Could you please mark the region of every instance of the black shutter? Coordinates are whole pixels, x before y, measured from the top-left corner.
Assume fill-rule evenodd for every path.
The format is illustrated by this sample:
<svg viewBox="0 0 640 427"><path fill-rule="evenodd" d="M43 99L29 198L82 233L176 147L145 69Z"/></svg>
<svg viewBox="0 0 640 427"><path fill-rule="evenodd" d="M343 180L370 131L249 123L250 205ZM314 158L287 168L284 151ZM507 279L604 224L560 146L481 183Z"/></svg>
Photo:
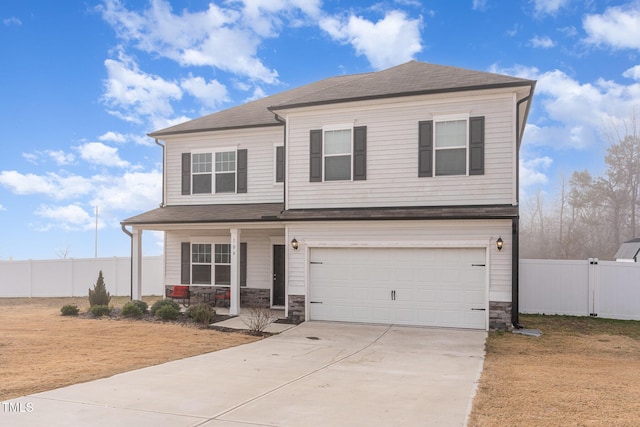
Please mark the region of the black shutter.
<svg viewBox="0 0 640 427"><path fill-rule="evenodd" d="M484 175L484 117L471 117L469 120L469 151L470 149L469 158L469 175Z"/></svg>
<svg viewBox="0 0 640 427"><path fill-rule="evenodd" d="M276 146L276 182L284 182L285 165L284 152L284 146Z"/></svg>
<svg viewBox="0 0 640 427"><path fill-rule="evenodd" d="M433 121L419 121L419 132L418 173L418 177L429 177L433 176L432 166L433 164Z"/></svg>
<svg viewBox="0 0 640 427"><path fill-rule="evenodd" d="M191 262L190 264L191 252L191 247L190 242L181 242L181 284L190 284L190 270Z"/></svg>
<svg viewBox="0 0 640 427"><path fill-rule="evenodd" d="M310 130L310 182L321 182L322 180L322 130Z"/></svg>
<svg viewBox="0 0 640 427"><path fill-rule="evenodd" d="M354 148L353 169L354 173L353 178L355 180L366 180L366 162L367 140L367 126L354 127Z"/></svg>
<svg viewBox="0 0 640 427"><path fill-rule="evenodd" d="M241 242L240 245L240 286L246 286L247 284L247 242Z"/></svg>
<svg viewBox="0 0 640 427"><path fill-rule="evenodd" d="M238 149L237 152L237 193L247 193L247 164L248 158L247 149Z"/></svg>
<svg viewBox="0 0 640 427"><path fill-rule="evenodd" d="M191 195L191 153L182 153L182 195Z"/></svg>

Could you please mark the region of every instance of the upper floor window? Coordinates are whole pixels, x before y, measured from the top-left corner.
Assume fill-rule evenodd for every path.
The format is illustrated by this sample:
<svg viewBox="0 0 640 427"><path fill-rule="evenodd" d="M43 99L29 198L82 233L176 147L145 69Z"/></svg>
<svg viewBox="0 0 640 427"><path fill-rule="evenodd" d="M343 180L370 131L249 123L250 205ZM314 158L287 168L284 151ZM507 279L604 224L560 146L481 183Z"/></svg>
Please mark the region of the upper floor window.
<svg viewBox="0 0 640 427"><path fill-rule="evenodd" d="M248 177L247 170L247 161L248 157L246 148L237 150L228 150L216 152L188 153L182 153L182 195L199 194L228 193L246 193Z"/></svg>
<svg viewBox="0 0 640 427"><path fill-rule="evenodd" d="M212 153L197 153L192 155L192 164L193 194L208 193L212 192Z"/></svg>
<svg viewBox="0 0 640 427"><path fill-rule="evenodd" d="M435 123L435 172L436 176L445 175L466 175L467 171L467 120L453 120L451 121L441 121Z"/></svg>
<svg viewBox="0 0 640 427"><path fill-rule="evenodd" d="M325 181L340 180L351 180L352 144L352 130L350 129L328 130L324 131L324 175Z"/></svg>
<svg viewBox="0 0 640 427"><path fill-rule="evenodd" d="M419 122L418 153L418 177L465 175L484 175L484 117L469 117L465 115L452 115L450 116L437 116L432 120Z"/></svg>
<svg viewBox="0 0 640 427"><path fill-rule="evenodd" d="M217 152L215 155L215 189L216 193L229 192L235 192L236 174L236 151L231 151L229 152Z"/></svg>
<svg viewBox="0 0 640 427"><path fill-rule="evenodd" d="M350 180L366 180L367 126L360 126L354 127L349 123L348 125L326 126L321 130L310 130L310 182Z"/></svg>

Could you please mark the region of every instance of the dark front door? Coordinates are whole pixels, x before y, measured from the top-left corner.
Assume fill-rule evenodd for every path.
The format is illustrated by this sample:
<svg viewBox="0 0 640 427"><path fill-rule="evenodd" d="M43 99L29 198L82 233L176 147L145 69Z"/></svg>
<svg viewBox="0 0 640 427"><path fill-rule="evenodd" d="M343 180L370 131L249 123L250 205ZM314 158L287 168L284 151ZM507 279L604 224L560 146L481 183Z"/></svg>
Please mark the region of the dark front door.
<svg viewBox="0 0 640 427"><path fill-rule="evenodd" d="M285 306L285 245L273 245L273 306Z"/></svg>

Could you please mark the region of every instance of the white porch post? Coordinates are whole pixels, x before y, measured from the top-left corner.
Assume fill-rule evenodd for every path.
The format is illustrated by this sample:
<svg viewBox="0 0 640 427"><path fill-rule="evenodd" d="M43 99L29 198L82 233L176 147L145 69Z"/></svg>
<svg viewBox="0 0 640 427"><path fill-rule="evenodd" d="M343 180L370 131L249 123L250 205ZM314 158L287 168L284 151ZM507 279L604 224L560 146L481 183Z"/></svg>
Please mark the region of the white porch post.
<svg viewBox="0 0 640 427"><path fill-rule="evenodd" d="M239 229L234 228L230 229L231 237L231 255L230 294L230 306L229 311L230 315L238 315L240 310L240 235L241 233Z"/></svg>
<svg viewBox="0 0 640 427"><path fill-rule="evenodd" d="M134 227L132 231L132 266L131 264L132 272L132 299L136 300L140 300L142 295L142 236L143 230Z"/></svg>

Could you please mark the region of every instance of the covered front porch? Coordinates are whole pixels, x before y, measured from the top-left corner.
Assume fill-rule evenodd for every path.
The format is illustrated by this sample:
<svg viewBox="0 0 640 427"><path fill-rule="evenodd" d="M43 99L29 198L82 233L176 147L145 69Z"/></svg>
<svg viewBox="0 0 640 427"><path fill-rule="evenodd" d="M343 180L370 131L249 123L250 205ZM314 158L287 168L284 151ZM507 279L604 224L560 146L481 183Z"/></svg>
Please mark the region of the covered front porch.
<svg viewBox="0 0 640 427"><path fill-rule="evenodd" d="M132 259L132 299L140 299L142 286L142 237L145 230L164 231L164 287L188 286L194 293L216 295L219 290L229 290L227 302L230 315L239 315L241 307L286 308L286 290L285 263L286 253L284 225L277 220L282 204L172 206L156 209L124 221L121 228L131 237Z"/></svg>

